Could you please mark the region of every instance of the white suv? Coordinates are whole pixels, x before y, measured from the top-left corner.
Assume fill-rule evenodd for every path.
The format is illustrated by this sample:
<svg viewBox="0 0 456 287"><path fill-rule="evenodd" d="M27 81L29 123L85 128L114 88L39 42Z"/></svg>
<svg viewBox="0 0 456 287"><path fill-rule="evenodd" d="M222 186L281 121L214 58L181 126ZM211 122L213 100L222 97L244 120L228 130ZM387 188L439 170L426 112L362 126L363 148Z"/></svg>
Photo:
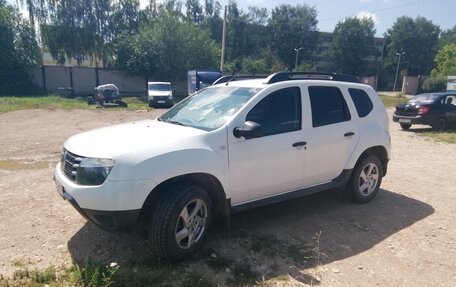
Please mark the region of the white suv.
<svg viewBox="0 0 456 287"><path fill-rule="evenodd" d="M127 231L142 225L148 233L152 248L157 255L177 259L185 257L200 246L211 223L216 217L229 218L229 213L335 188L344 188L348 196L356 202L364 203L374 198L386 173L390 152L390 139L387 114L381 101L371 87L357 83L357 78L335 74L317 74L280 72L263 79L234 81L209 87L182 101L158 118L118 125L90 131L73 136L65 142L62 159L55 170L55 180L59 193L75 207L86 219L107 230L114 232Z"/></svg>

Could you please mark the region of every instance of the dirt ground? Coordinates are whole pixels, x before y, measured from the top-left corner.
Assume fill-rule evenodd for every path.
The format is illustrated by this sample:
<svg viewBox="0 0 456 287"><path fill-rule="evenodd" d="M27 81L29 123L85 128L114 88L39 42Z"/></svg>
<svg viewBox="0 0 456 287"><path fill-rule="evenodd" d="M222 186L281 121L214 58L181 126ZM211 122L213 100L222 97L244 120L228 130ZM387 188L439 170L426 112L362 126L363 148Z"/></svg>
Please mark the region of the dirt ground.
<svg viewBox="0 0 456 287"><path fill-rule="evenodd" d="M217 231L210 235L206 244L206 252L180 265L180 270L201 272L221 286L231 285L224 280L235 270L226 268L216 272L207 268L206 257L223 257L242 263L248 263L261 280L270 280L272 286L299 286L312 284L322 286L456 286L456 145L435 142L416 135L414 131L404 132L396 124L390 123L393 147L389 169L377 198L369 204L358 205L347 202L338 193L328 192L241 213L232 216L232 228L228 231ZM51 266L65 266L83 262L88 258L104 263L117 262L121 265L148 254L147 243L133 235L114 235L100 230L83 219L70 204L62 199L56 191L52 178L55 165L59 159L63 142L71 135L85 130L117 123L155 117L163 111L143 112L100 110L29 110L0 114L0 273L9 277L20 264L32 268L45 268ZM309 245L317 250L318 258L309 263L305 254Z"/></svg>

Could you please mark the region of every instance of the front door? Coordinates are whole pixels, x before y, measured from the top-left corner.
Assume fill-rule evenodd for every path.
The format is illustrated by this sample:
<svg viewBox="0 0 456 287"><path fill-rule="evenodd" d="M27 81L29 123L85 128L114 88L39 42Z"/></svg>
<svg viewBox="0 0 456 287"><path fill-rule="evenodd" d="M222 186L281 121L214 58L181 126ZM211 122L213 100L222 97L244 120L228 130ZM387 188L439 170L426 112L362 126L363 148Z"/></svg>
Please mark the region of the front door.
<svg viewBox="0 0 456 287"><path fill-rule="evenodd" d="M229 138L229 158L231 202L235 205L281 193L297 189L302 186L303 170L304 164L303 159L305 152L302 140L302 112L300 87L292 87L276 91L266 96L249 111L246 117L246 121L251 121L260 124L263 130L263 136L259 138L245 139Z"/></svg>

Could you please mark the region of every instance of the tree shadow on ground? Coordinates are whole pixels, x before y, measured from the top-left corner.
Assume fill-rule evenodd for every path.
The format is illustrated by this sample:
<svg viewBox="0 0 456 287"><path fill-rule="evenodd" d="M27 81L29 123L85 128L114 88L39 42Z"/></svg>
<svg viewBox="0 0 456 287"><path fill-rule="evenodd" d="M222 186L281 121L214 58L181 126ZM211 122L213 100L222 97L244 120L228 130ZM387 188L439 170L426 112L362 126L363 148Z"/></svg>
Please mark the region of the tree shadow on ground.
<svg viewBox="0 0 456 287"><path fill-rule="evenodd" d="M320 193L298 199L251 210L232 215L230 230L217 226L209 235L202 251L189 260L169 267L174 275L192 271L204 274L216 281L224 280L229 286L241 286L255 283L261 278L266 279L289 275L296 280L306 284L319 285L318 278L305 271L314 267L351 257L368 250L395 233L408 227L434 213L432 206L412 198L386 190L380 190L375 200L367 204L358 205L346 201L339 193L332 191ZM88 259L105 264L117 261L121 266L142 258L154 258L149 251L147 241L133 235L115 235L103 231L88 222L67 243L74 263L82 264Z"/></svg>

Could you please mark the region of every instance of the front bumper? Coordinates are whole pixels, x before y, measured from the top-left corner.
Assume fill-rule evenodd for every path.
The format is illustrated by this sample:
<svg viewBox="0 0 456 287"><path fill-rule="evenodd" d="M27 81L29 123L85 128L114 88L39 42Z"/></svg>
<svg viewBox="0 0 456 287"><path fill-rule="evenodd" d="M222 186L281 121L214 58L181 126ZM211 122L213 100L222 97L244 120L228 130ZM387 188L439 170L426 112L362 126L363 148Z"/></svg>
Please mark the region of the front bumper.
<svg viewBox="0 0 456 287"><path fill-rule="evenodd" d="M137 224L140 212L140 210L116 211L108 211L94 210L81 208L73 197L72 197L63 189L61 194L64 199L71 203L74 208L87 220L93 223L102 229L114 233L121 233L131 231Z"/></svg>
<svg viewBox="0 0 456 287"><path fill-rule="evenodd" d="M84 186L78 185L68 179L61 171L59 162L56 168L54 178L58 193L66 200L70 202L77 211L85 218L101 228L108 231L116 233L130 231L137 225L139 216L142 206L150 192L157 185L153 182L148 180L116 181L105 181L101 186Z"/></svg>
<svg viewBox="0 0 456 287"><path fill-rule="evenodd" d="M163 98L157 97L149 97L148 100L148 104L151 106L171 106L175 103L173 103L173 99L169 99L169 97L161 97Z"/></svg>

